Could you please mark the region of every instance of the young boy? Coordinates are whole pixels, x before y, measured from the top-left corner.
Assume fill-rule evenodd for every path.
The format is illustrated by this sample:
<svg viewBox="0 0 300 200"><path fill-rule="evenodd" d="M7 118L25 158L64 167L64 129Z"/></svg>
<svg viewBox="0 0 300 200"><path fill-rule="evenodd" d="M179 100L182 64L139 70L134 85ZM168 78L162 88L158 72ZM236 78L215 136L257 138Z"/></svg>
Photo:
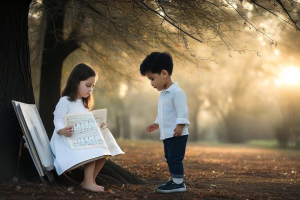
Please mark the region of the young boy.
<svg viewBox="0 0 300 200"><path fill-rule="evenodd" d="M157 192L165 193L182 192L186 191L186 185L183 183L184 175L183 161L188 137L188 126L190 123L188 120L188 111L186 95L177 83L173 83L171 77L173 69L173 63L171 55L168 53L153 52L145 58L140 67L140 71L141 75L146 76L150 79L152 86L159 91L161 91L158 103L158 115L154 123L145 129L150 133L160 128L160 140L163 140L164 146L165 157L167 161L169 169L172 179L157 188Z"/></svg>

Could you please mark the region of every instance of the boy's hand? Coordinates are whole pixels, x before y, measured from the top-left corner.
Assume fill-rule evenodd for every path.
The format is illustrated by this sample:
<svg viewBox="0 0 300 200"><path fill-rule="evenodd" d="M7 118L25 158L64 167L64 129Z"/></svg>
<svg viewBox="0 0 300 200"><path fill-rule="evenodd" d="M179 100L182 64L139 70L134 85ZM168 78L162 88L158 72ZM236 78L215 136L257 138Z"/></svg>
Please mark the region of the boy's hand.
<svg viewBox="0 0 300 200"><path fill-rule="evenodd" d="M174 130L174 135L172 136L176 137L180 137L182 133L183 129L185 125L186 124L178 124L176 128Z"/></svg>
<svg viewBox="0 0 300 200"><path fill-rule="evenodd" d="M73 127L71 126L67 126L69 127L66 127L62 129L61 128L58 132L59 135L64 135L66 137L71 137L72 135L72 131Z"/></svg>
<svg viewBox="0 0 300 200"><path fill-rule="evenodd" d="M146 128L146 131L150 133L158 129L159 129L159 124L154 123L154 124L151 125Z"/></svg>

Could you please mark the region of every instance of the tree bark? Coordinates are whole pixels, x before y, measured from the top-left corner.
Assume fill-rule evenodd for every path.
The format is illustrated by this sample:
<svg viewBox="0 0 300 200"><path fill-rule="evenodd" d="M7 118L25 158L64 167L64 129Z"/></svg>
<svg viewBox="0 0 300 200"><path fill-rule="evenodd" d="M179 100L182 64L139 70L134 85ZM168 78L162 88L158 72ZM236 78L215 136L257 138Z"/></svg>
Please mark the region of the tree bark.
<svg viewBox="0 0 300 200"><path fill-rule="evenodd" d="M50 7L53 6L51 1L46 0L43 2L47 10L47 24L46 31L44 37L44 47L42 57L41 75L40 88L39 111L41 117L46 131L50 139L54 129L53 118L53 114L56 105L60 97L61 83L63 61L74 51L79 48L78 43L74 40L63 41L62 37L62 33L64 28L64 15L66 7L63 7L59 14L55 13Z"/></svg>
<svg viewBox="0 0 300 200"><path fill-rule="evenodd" d="M35 103L31 78L31 73L29 57L28 30L28 16L31 0L5 0L1 1L0 12L0 37L2 41L0 44L0 59L1 63L0 72L1 76L0 83L0 128L0 179L5 180L11 180L13 176L15 176L19 169L22 173L25 170L29 170L26 174L37 173L29 156L27 149L18 168L19 149L22 132L12 105L12 100L21 101L21 102L34 104ZM28 168L28 164L33 167Z"/></svg>

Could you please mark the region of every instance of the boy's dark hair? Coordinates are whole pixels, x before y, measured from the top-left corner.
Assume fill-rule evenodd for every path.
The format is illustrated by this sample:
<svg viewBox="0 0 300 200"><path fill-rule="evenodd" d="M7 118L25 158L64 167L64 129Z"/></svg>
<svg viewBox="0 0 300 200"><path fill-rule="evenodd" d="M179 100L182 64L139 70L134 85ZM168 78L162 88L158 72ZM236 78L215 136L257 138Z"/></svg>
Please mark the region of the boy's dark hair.
<svg viewBox="0 0 300 200"><path fill-rule="evenodd" d="M97 75L93 68L85 64L81 63L74 67L69 76L66 84L61 93L62 96L66 96L70 97L67 99L70 101L74 101L78 98L77 97L78 86L81 81L84 81L91 77L95 76L97 79ZM94 103L93 95L92 93L86 98L82 98L83 103L86 108L90 109L93 107Z"/></svg>
<svg viewBox="0 0 300 200"><path fill-rule="evenodd" d="M140 71L141 75L146 76L144 75L148 72L160 74L162 70L166 70L169 74L170 75L172 75L173 67L173 63L171 54L167 53L153 52L145 58L140 66Z"/></svg>

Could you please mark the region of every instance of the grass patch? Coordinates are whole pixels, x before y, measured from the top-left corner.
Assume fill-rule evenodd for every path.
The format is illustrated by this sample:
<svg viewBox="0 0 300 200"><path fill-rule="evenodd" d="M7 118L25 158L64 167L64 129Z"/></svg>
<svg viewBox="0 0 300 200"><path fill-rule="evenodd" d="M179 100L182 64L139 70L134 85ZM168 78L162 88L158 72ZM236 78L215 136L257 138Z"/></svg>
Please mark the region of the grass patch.
<svg viewBox="0 0 300 200"><path fill-rule="evenodd" d="M277 148L279 147L277 141L278 140L251 140L249 141L245 144L252 146L262 147L269 148Z"/></svg>

